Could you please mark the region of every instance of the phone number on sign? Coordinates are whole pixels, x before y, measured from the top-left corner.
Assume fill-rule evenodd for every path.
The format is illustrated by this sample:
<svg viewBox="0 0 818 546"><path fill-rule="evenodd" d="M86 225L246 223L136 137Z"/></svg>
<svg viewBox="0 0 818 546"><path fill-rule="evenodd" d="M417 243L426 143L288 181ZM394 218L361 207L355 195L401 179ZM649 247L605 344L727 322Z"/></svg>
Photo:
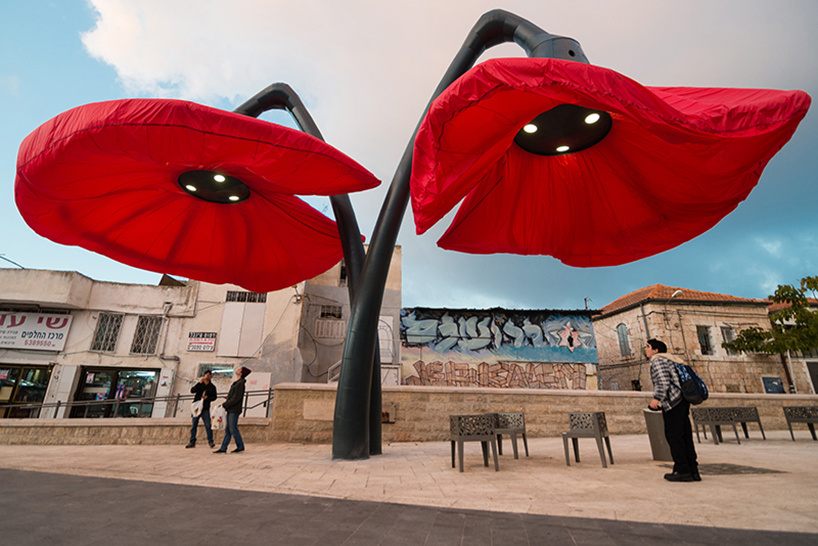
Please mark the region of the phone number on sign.
<svg viewBox="0 0 818 546"><path fill-rule="evenodd" d="M24 345L31 346L49 347L53 347L55 344L48 340L27 339L24 341Z"/></svg>

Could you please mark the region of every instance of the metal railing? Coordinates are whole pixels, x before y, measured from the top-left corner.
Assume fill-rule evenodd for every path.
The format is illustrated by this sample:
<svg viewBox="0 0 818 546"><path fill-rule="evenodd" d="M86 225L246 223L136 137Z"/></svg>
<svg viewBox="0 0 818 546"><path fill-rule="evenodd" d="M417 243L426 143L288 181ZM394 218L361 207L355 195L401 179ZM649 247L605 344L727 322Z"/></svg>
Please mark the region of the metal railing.
<svg viewBox="0 0 818 546"><path fill-rule="evenodd" d="M0 416L7 418L38 418L43 410L53 408L55 417L59 414L60 408L65 408L63 418L102 418L125 417L150 417L155 404L166 402L165 417L176 418L179 411L180 403L194 400L194 394L187 395L178 394L169 396L81 401L60 401L48 403L34 403L0 404ZM247 391L244 396L242 415L246 417L247 411L261 406L266 408L265 416L270 418L274 393L274 389L270 388L265 390ZM13 409L22 410L28 410L28 415L9 415Z"/></svg>

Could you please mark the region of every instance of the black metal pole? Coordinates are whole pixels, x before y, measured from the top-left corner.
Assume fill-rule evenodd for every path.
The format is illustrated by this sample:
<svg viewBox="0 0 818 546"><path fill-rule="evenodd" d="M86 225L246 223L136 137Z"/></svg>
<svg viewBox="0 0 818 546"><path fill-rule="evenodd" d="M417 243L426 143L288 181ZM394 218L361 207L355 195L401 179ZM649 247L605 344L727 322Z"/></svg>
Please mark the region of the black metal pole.
<svg viewBox="0 0 818 546"><path fill-rule="evenodd" d="M298 95L288 84L278 82L271 85L246 101L234 110L235 113L256 117L271 109L285 109L290 113L302 131L323 141L324 139L316 124ZM348 195L330 195L330 200L339 230L348 277L348 287L350 303L354 300L355 292L364 262L365 254L358 223ZM365 426L369 436L370 454L375 455L381 453L381 394L379 353L376 351L370 365L374 372L370 381L368 398L372 401L368 406L369 418Z"/></svg>
<svg viewBox="0 0 818 546"><path fill-rule="evenodd" d="M388 271L401 222L407 206L416 127L401 159L382 207L364 263L357 292L353 302L339 380L334 419L332 456L336 459L366 459L372 448L368 443L367 419L370 404L380 404L380 398L369 400L374 371L370 365L377 353L379 311L381 307ZM422 122L432 101L450 85L473 66L477 59L486 49L499 44L513 41L519 44L529 56L558 58L588 63L578 42L570 38L551 35L523 18L502 10L493 10L483 15L473 27L432 96L421 117Z"/></svg>

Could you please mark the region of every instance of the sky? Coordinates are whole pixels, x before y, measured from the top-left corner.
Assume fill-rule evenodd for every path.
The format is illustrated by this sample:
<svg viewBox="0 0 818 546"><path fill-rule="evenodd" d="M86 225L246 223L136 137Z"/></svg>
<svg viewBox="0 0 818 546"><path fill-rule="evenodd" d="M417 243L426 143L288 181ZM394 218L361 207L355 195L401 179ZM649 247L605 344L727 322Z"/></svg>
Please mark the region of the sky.
<svg viewBox="0 0 818 546"><path fill-rule="evenodd" d="M83 249L58 245L39 236L24 223L13 201L17 150L25 136L52 117L71 108L93 102L134 97L175 97L230 110L273 82L286 82L300 95L328 142L360 163L383 181L380 187L351 196L362 232L369 240L384 197L401 156L429 98L469 30L484 12L500 7L530 20L550 33L577 39L592 64L613 69L646 86L726 87L800 89L818 99L818 3L813 0L664 0L574 0L570 2L546 0L422 0L401 2L362 0L304 0L300 2L270 0L17 0L1 3L0 16L8 23L0 41L0 267L77 271L96 280L156 284L161 275L131 268ZM765 298L781 283L791 284L806 275L818 275L818 113L814 105L789 143L772 159L750 197L710 231L676 248L630 264L599 268L572 268L548 256L471 255L442 250L435 243L452 220L452 213L423 236L416 236L410 209L406 213L397 243L402 246L403 307L558 309L601 308L626 293L657 283L750 298ZM504 43L479 59L525 55L518 46ZM327 198L305 198L320 211L330 214ZM293 126L285 112L263 116L266 120Z"/></svg>

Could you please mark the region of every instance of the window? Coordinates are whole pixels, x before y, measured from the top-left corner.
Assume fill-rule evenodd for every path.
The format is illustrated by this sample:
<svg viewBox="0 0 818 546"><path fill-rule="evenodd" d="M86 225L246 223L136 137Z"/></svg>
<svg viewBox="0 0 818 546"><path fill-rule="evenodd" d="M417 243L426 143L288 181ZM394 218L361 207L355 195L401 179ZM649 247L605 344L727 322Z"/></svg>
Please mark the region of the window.
<svg viewBox="0 0 818 546"><path fill-rule="evenodd" d="M111 352L115 351L123 319L123 315L114 314L100 313L91 348L92 351Z"/></svg>
<svg viewBox="0 0 818 546"><path fill-rule="evenodd" d="M619 324L616 329L617 331L618 337L621 356L629 356L631 353L629 346L628 337L627 326L624 324Z"/></svg>
<svg viewBox="0 0 818 546"><path fill-rule="evenodd" d="M723 341L728 343L733 341L736 339L736 335L735 330L731 327L721 327L721 332ZM725 348L727 355L735 355L738 353Z"/></svg>
<svg viewBox="0 0 818 546"><path fill-rule="evenodd" d="M227 364L217 364L206 363L198 365L198 374L195 380L197 381L203 376L206 371L211 371L213 380L217 380L221 379L226 380L230 380L234 372L234 368L233 365Z"/></svg>
<svg viewBox="0 0 818 546"><path fill-rule="evenodd" d="M697 326L697 335L701 350L701 355L714 355L710 337L710 327L706 326Z"/></svg>
<svg viewBox="0 0 818 546"><path fill-rule="evenodd" d="M156 352L161 326L164 318L160 316L140 316L137 325L131 348L131 354L155 354Z"/></svg>
<svg viewBox="0 0 818 546"><path fill-rule="evenodd" d="M326 305L321 306L320 318L331 318L342 319L342 306Z"/></svg>
<svg viewBox="0 0 818 546"><path fill-rule="evenodd" d="M267 297L267 293L257 293L245 291L228 291L226 297L226 302L236 302L259 303L266 303Z"/></svg>
<svg viewBox="0 0 818 546"><path fill-rule="evenodd" d="M339 286L344 287L348 286L347 285L347 272L344 260L341 260L340 265L340 271Z"/></svg>

